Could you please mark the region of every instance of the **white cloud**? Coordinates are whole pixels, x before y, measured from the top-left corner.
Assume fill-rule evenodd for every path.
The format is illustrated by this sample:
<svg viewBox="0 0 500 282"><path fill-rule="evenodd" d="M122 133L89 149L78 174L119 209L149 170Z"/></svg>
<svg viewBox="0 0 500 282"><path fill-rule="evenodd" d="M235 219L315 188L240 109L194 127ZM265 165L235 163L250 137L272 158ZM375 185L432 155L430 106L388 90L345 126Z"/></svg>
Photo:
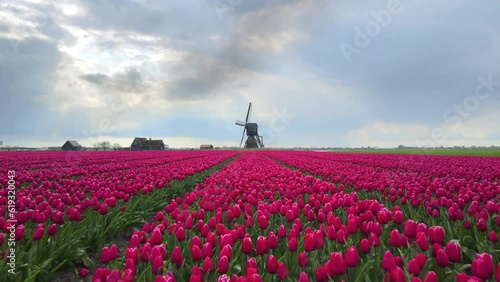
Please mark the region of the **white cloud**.
<svg viewBox="0 0 500 282"><path fill-rule="evenodd" d="M406 145L411 145L415 143L415 140L418 140L430 135L430 130L427 126L419 124L406 124L394 122L382 122L378 121L350 131L345 134L346 141L353 146L376 146L384 148L387 147L395 147L401 144Z"/></svg>

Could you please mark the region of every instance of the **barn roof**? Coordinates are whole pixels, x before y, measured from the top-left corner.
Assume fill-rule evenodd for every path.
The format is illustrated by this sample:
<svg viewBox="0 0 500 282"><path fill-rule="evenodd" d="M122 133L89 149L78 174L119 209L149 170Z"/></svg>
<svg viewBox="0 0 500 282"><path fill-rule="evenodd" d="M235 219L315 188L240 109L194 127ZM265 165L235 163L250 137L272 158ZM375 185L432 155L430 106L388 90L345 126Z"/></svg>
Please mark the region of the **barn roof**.
<svg viewBox="0 0 500 282"><path fill-rule="evenodd" d="M141 140L141 145L146 145L144 146L153 145L164 145L163 140L143 140L142 142Z"/></svg>
<svg viewBox="0 0 500 282"><path fill-rule="evenodd" d="M136 137L133 142L138 141L140 146L155 146L164 145L164 144L163 140L153 140L141 137Z"/></svg>
<svg viewBox="0 0 500 282"><path fill-rule="evenodd" d="M81 147L81 146L77 141L73 140L67 140L67 144L68 142L71 146L76 147Z"/></svg>

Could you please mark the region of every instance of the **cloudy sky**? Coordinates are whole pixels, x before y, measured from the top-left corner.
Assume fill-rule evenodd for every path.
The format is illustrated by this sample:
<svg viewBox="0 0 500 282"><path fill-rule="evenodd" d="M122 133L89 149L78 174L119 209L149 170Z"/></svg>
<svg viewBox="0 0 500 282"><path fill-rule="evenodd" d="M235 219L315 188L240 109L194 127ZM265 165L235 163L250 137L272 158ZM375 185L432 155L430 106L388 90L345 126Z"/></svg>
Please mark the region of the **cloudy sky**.
<svg viewBox="0 0 500 282"><path fill-rule="evenodd" d="M399 144L425 146L474 145L500 145L500 5L498 1L444 0L372 1L350 0L206 0L160 1L138 0L0 0L0 139L6 145L35 146L58 146L68 139L74 139L87 146L104 139L128 147L134 136L161 138L172 147L189 147L209 143L219 146L237 146L243 129L234 124L236 119L244 120L249 101L254 105L251 120L257 122L267 147L301 146L368 146L391 147Z"/></svg>

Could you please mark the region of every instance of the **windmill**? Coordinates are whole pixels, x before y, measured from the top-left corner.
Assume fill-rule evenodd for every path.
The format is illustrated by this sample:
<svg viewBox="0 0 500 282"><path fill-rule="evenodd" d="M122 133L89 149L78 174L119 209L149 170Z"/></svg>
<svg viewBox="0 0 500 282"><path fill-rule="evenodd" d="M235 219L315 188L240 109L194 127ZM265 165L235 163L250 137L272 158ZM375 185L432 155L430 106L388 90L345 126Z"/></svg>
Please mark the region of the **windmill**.
<svg viewBox="0 0 500 282"><path fill-rule="evenodd" d="M240 143L240 149L242 144L244 136L245 136L245 132L248 137L245 143L245 148L260 148L264 147L263 138L263 137L258 135L258 127L257 123L250 123L248 122L250 118L252 108L252 104L250 102L249 105L248 110L247 112L245 122L237 120L236 125L242 126L244 127L243 132Z"/></svg>

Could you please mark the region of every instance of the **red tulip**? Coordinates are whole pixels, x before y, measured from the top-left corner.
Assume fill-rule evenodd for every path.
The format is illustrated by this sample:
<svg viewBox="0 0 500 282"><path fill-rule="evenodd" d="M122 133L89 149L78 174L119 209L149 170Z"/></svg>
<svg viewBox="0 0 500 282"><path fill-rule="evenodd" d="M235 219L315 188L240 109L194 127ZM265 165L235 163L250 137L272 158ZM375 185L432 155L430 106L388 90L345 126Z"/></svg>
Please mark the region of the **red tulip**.
<svg viewBox="0 0 500 282"><path fill-rule="evenodd" d="M308 282L310 281L306 273L305 272L301 272L301 273L298 280L300 282Z"/></svg>
<svg viewBox="0 0 500 282"><path fill-rule="evenodd" d="M404 273L402 269L398 267L395 268L389 271L389 275L390 279L391 282L406 282L406 279Z"/></svg>
<svg viewBox="0 0 500 282"><path fill-rule="evenodd" d="M415 259L422 270L425 265L427 261L427 259L426 255L419 253L417 255L416 253Z"/></svg>
<svg viewBox="0 0 500 282"><path fill-rule="evenodd" d="M57 232L57 226L56 224L52 224L48 227L47 234L50 236L55 235ZM1 242L0 245L2 245Z"/></svg>
<svg viewBox="0 0 500 282"><path fill-rule="evenodd" d="M171 261L175 263L178 267L179 268L182 264L184 260L184 257L182 256L182 252L179 246L175 246L172 252L171 257Z"/></svg>
<svg viewBox="0 0 500 282"><path fill-rule="evenodd" d="M456 263L461 261L461 253L460 246L454 242L450 242L452 241L448 242L445 248L445 252L449 259L451 263Z"/></svg>
<svg viewBox="0 0 500 282"><path fill-rule="evenodd" d="M199 246L195 245L191 247L191 254L193 261L197 261L203 259L203 255L202 251Z"/></svg>
<svg viewBox="0 0 500 282"><path fill-rule="evenodd" d="M220 236L225 234L226 232L226 228L223 223L218 223L216 226L216 234Z"/></svg>
<svg viewBox="0 0 500 282"><path fill-rule="evenodd" d="M437 252L436 259L436 264L441 267L448 267L450 263L449 259L444 250L443 249L439 249Z"/></svg>
<svg viewBox="0 0 500 282"><path fill-rule="evenodd" d="M258 272L257 270L258 268L257 263L255 258L251 258L247 260L246 267L248 268L246 269L252 268L256 270L256 272ZM249 276L248 271L248 270L247 271L247 276Z"/></svg>
<svg viewBox="0 0 500 282"><path fill-rule="evenodd" d="M120 281L121 276L120 271L115 269L116 270L112 270L108 276L106 277L106 281L109 282L115 282Z"/></svg>
<svg viewBox="0 0 500 282"><path fill-rule="evenodd" d="M252 274L248 279L248 282L263 282L263 281L259 274L257 273ZM235 277L234 275L233 278Z"/></svg>
<svg viewBox="0 0 500 282"><path fill-rule="evenodd" d="M86 277L90 272L87 268L81 267L83 268L79 268L78 273L80 277Z"/></svg>
<svg viewBox="0 0 500 282"><path fill-rule="evenodd" d="M180 242L184 241L186 236L185 231L183 227L178 227L175 232L175 236L178 241Z"/></svg>
<svg viewBox="0 0 500 282"><path fill-rule="evenodd" d="M155 256L151 262L152 267L151 268L152 274L156 274L155 275L163 273L164 261L162 257L160 256Z"/></svg>
<svg viewBox="0 0 500 282"><path fill-rule="evenodd" d="M152 249L150 244L148 242L144 247L140 247L139 250L139 259L144 262L150 261L149 260L149 256L151 253L151 249Z"/></svg>
<svg viewBox="0 0 500 282"><path fill-rule="evenodd" d="M152 232L152 234L149 240L150 244L154 246L157 245L161 244L163 241L163 236L159 228L155 228Z"/></svg>
<svg viewBox="0 0 500 282"><path fill-rule="evenodd" d="M42 227L37 227L32 237L32 240L36 240L34 241L40 240L43 236L44 232L44 228Z"/></svg>
<svg viewBox="0 0 500 282"><path fill-rule="evenodd" d="M438 278L437 274L433 271L429 271L424 278L423 282L438 282Z"/></svg>
<svg viewBox="0 0 500 282"><path fill-rule="evenodd" d="M370 245L377 247L380 246L380 242L379 238L377 234L373 232L372 231L369 235L369 239Z"/></svg>
<svg viewBox="0 0 500 282"><path fill-rule="evenodd" d="M428 240L426 235L422 232L417 232L416 239L416 243L423 252L424 250L424 252L428 250L429 246Z"/></svg>
<svg viewBox="0 0 500 282"><path fill-rule="evenodd" d="M297 238L293 237L295 238L290 239L288 243L288 248L291 252L295 252L297 250L298 246Z"/></svg>
<svg viewBox="0 0 500 282"><path fill-rule="evenodd" d="M401 246L401 237L399 232L397 229L393 229L390 233L389 240L390 245L397 248Z"/></svg>
<svg viewBox="0 0 500 282"><path fill-rule="evenodd" d="M281 238L285 238L286 236L286 230L284 226L285 225L280 225L280 227L278 229L278 237Z"/></svg>
<svg viewBox="0 0 500 282"><path fill-rule="evenodd" d="M415 258L413 259L411 259L408 264L408 272L413 275L418 277L422 269L421 267Z"/></svg>
<svg viewBox="0 0 500 282"><path fill-rule="evenodd" d="M227 245L232 246L233 244L233 239L232 235L228 233L229 234L224 234L220 236L220 240L219 247L222 248Z"/></svg>
<svg viewBox="0 0 500 282"><path fill-rule="evenodd" d="M131 238L128 245L129 248L139 247L140 246L140 242L139 237L137 234L133 234L131 237Z"/></svg>
<svg viewBox="0 0 500 282"><path fill-rule="evenodd" d="M108 205L106 203L102 203L99 208L99 213L102 215L106 215L108 212Z"/></svg>
<svg viewBox="0 0 500 282"><path fill-rule="evenodd" d="M139 252L137 248L127 248L125 252L125 258L128 259L132 259L136 264L139 260Z"/></svg>
<svg viewBox="0 0 500 282"><path fill-rule="evenodd" d="M204 274L209 273L214 271L214 267L212 261L209 257L205 257L204 262L203 260L202 269Z"/></svg>
<svg viewBox="0 0 500 282"><path fill-rule="evenodd" d="M339 276L345 274L347 270L346 271L346 266L342 253L336 252L334 252L330 254L330 259L331 263L332 271L333 274Z"/></svg>
<svg viewBox="0 0 500 282"><path fill-rule="evenodd" d="M312 233L307 233L306 235L305 233L304 244L304 249L306 252L310 252L314 250L315 250L315 241L314 237Z"/></svg>
<svg viewBox="0 0 500 282"><path fill-rule="evenodd" d="M24 225L20 225L18 226L17 226L14 233L15 237L15 241L18 241L22 239L24 235L24 231L25 231Z"/></svg>
<svg viewBox="0 0 500 282"><path fill-rule="evenodd" d="M279 265L278 272L278 278L281 280L285 280L288 276L287 268L285 263L283 262L282 261Z"/></svg>
<svg viewBox="0 0 500 282"><path fill-rule="evenodd" d="M411 238L415 237L417 232L417 224L415 221L411 220L407 220L405 223L404 228L404 235Z"/></svg>
<svg viewBox="0 0 500 282"><path fill-rule="evenodd" d="M358 226L355 217L351 215L351 216L348 217L347 228L348 233L351 234L356 234L358 231Z"/></svg>
<svg viewBox="0 0 500 282"><path fill-rule="evenodd" d="M124 269L125 270L129 269L128 270L132 271L133 275L135 275L137 269L136 268L136 263L132 258L128 258L127 260L126 258Z"/></svg>
<svg viewBox="0 0 500 282"><path fill-rule="evenodd" d="M440 226L433 226L429 228L428 233L429 239L431 242L432 243L442 244L443 240L444 242L445 234L445 229Z"/></svg>
<svg viewBox="0 0 500 282"><path fill-rule="evenodd" d="M384 255L382 261L382 267L386 272L396 268L396 264L394 260L393 254L388 250L384 253Z"/></svg>
<svg viewBox="0 0 500 282"><path fill-rule="evenodd" d="M324 266L318 266L317 270L316 268L315 280L319 282L327 282L329 279L328 274Z"/></svg>
<svg viewBox="0 0 500 282"><path fill-rule="evenodd" d="M357 249L353 246L352 246L346 250L345 261L346 266L351 267L356 267L359 261L359 255Z"/></svg>
<svg viewBox="0 0 500 282"><path fill-rule="evenodd" d="M232 255L232 247L229 245L225 245L220 252L219 257L224 256L226 256L230 262Z"/></svg>
<svg viewBox="0 0 500 282"><path fill-rule="evenodd" d="M250 237L244 237L242 241L241 248L242 252L247 255L251 254L253 252L253 248L252 241Z"/></svg>
<svg viewBox="0 0 500 282"><path fill-rule="evenodd" d="M299 267L300 265L303 269L303 267L307 266L308 262L308 259L306 254L302 252L300 252L298 256L298 261Z"/></svg>
<svg viewBox="0 0 500 282"><path fill-rule="evenodd" d="M487 231L487 224L485 219L484 218L480 218L477 223L477 227L478 231L483 232Z"/></svg>
<svg viewBox="0 0 500 282"><path fill-rule="evenodd" d="M478 277L484 280L488 279L491 274L493 274L494 268L492 257L490 254L483 253L481 254L476 255L476 257L472 262L472 266L471 270L473 275Z"/></svg>
<svg viewBox="0 0 500 282"><path fill-rule="evenodd" d="M471 222L467 220L468 221L464 221L464 227L466 230L470 230L472 227Z"/></svg>
<svg viewBox="0 0 500 282"><path fill-rule="evenodd" d="M263 230L267 228L269 224L267 218L263 215L261 215L258 219L259 228Z"/></svg>
<svg viewBox="0 0 500 282"><path fill-rule="evenodd" d="M314 239L315 243L314 244L316 249L322 249L324 246L324 236L321 230L317 230L313 232Z"/></svg>
<svg viewBox="0 0 500 282"><path fill-rule="evenodd" d="M106 279L111 272L111 270L107 268L98 268L95 272L93 278L94 282L95 281L98 279L100 281L106 281Z"/></svg>
<svg viewBox="0 0 500 282"><path fill-rule="evenodd" d="M101 254L100 259L101 263L102 263L106 264L113 260L117 258L119 254L118 253L118 249L116 244L113 244L111 248L105 247L101 250Z"/></svg>
<svg viewBox="0 0 500 282"><path fill-rule="evenodd" d="M346 238L347 240L347 234L343 231L345 230L341 229L337 232L337 242L341 244L345 244Z"/></svg>
<svg viewBox="0 0 500 282"><path fill-rule="evenodd" d="M436 243L435 242L432 246L432 255L435 257L437 257L437 252L442 249L442 246L440 244Z"/></svg>
<svg viewBox="0 0 500 282"><path fill-rule="evenodd" d="M185 219L184 223L184 227L185 229L190 230L193 228L193 220L191 216L189 216Z"/></svg>
<svg viewBox="0 0 500 282"><path fill-rule="evenodd" d="M360 249L361 253L367 254L370 253L371 246L369 240L365 238L362 238L360 244Z"/></svg>
<svg viewBox="0 0 500 282"><path fill-rule="evenodd" d="M401 224L404 220L404 216L402 212L398 210L394 212L394 218L393 220L395 224Z"/></svg>
<svg viewBox="0 0 500 282"><path fill-rule="evenodd" d="M267 271L271 274L273 274L277 272L279 268L279 264L277 259L275 256L271 255L270 255L267 260Z"/></svg>
<svg viewBox="0 0 500 282"><path fill-rule="evenodd" d="M271 249L277 249L278 247L278 239L274 233L275 232L270 232L268 236L268 241L270 250Z"/></svg>
<svg viewBox="0 0 500 282"><path fill-rule="evenodd" d="M191 274L189 282L202 282L203 280L203 276L202 272L199 267L195 265L192 269L191 272Z"/></svg>
<svg viewBox="0 0 500 282"><path fill-rule="evenodd" d="M228 271L229 267L229 261L227 256L223 256L219 258L217 268L219 274L224 274Z"/></svg>
<svg viewBox="0 0 500 282"><path fill-rule="evenodd" d="M493 243L497 243L499 241L499 237L498 237L497 233L493 232L495 231L490 231L488 235L489 242L490 240Z"/></svg>
<svg viewBox="0 0 500 282"><path fill-rule="evenodd" d="M267 238L262 236L260 236L257 238L256 247L256 251L257 255L261 255L261 256L267 253L269 249Z"/></svg>
<svg viewBox="0 0 500 282"><path fill-rule="evenodd" d="M208 242L204 244L202 250L203 257L207 257L212 258L213 254L213 250L212 245Z"/></svg>
<svg viewBox="0 0 500 282"><path fill-rule="evenodd" d="M482 282L482 280L470 277L470 276L465 273L457 273L455 276L455 281L458 282Z"/></svg>
<svg viewBox="0 0 500 282"><path fill-rule="evenodd" d="M496 268L495 273L495 280L496 282L500 282L500 263L499 263Z"/></svg>
<svg viewBox="0 0 500 282"><path fill-rule="evenodd" d="M327 230L327 238L330 240L336 240L337 236L337 233L334 226L330 225Z"/></svg>

